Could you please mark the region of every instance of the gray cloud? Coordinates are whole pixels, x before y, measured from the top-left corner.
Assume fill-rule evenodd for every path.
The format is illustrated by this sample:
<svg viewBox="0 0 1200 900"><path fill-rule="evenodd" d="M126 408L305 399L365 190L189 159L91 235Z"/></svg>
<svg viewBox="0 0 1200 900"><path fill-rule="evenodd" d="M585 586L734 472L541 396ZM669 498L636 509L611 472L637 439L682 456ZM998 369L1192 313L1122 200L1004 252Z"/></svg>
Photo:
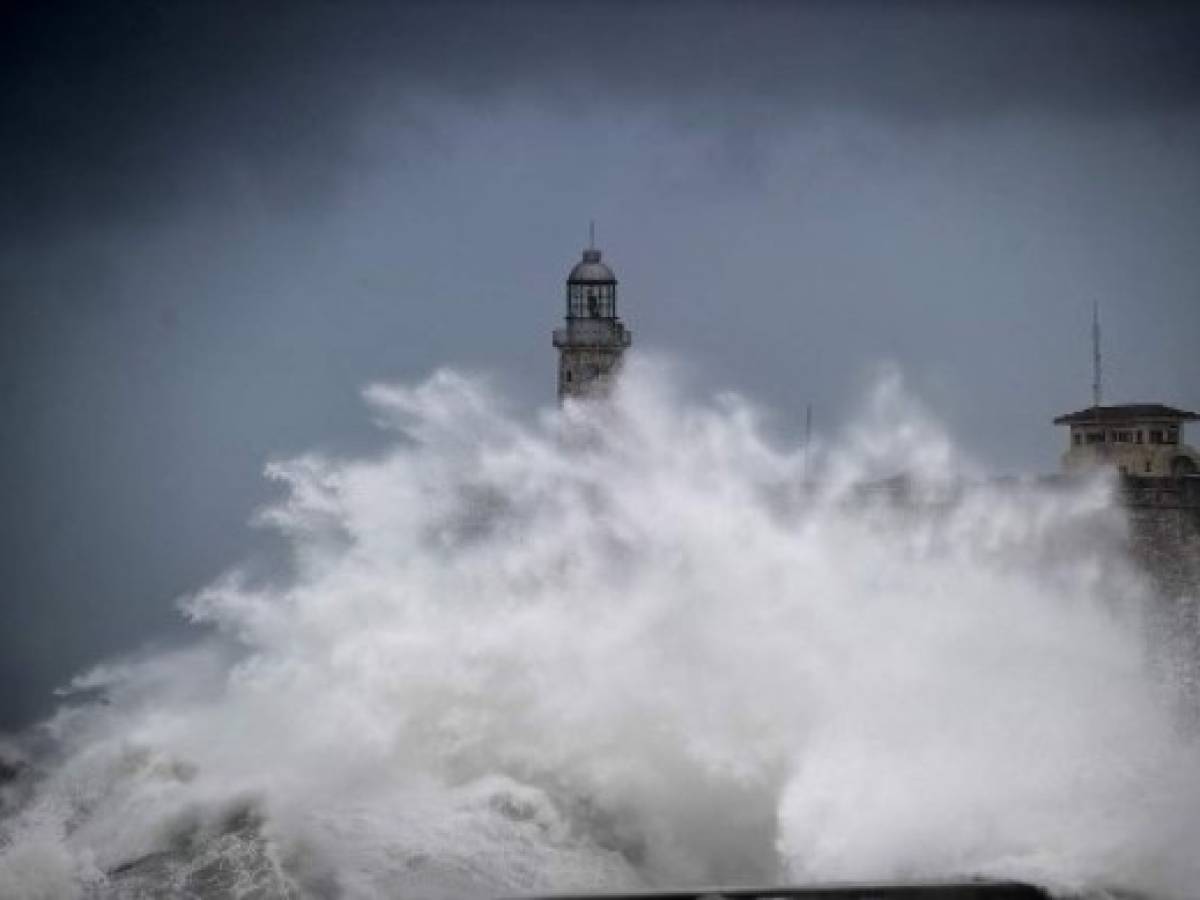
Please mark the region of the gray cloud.
<svg viewBox="0 0 1200 900"><path fill-rule="evenodd" d="M1188 4L991 4L987 3L639 4L296 4L264 5L142 2L101 9L93 4L37 5L8 14L0 40L0 177L5 199L1 234L18 235L121 214L149 223L215 185L229 191L247 174L281 206L322 200L351 164L364 116L384 105L401 109L418 101L488 104L517 95L568 113L603 106L640 107L687 128L762 129L814 112L855 109L871 115L933 124L1015 113L1108 117L1196 109L1200 101L1200 14ZM421 139L417 118L407 121L410 138Z"/></svg>

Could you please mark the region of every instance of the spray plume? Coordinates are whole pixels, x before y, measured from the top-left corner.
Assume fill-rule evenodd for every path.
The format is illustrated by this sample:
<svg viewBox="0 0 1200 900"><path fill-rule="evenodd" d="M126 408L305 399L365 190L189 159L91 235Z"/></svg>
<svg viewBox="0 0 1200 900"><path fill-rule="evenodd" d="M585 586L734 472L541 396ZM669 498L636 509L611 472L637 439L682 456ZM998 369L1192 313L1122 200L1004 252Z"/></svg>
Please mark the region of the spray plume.
<svg viewBox="0 0 1200 900"><path fill-rule="evenodd" d="M806 482L806 446L783 449L765 437L759 412L739 397L686 403L660 366L633 360L612 403L545 412L531 425L506 416L482 383L444 370L418 386L372 386L365 395L379 422L396 435L388 450L368 460L304 457L268 467L286 495L261 516L293 549L288 576L265 581L234 572L184 602L186 613L213 633L190 648L99 668L74 683L87 696L8 749L29 759L0 797L0 895L7 897L127 896L450 897L712 883L989 875L1030 879L1064 891L1113 886L1184 897L1200 875L1193 842L1200 814L1196 748L1172 720L1170 689L1153 677L1141 616L1147 589L1118 552L1124 526L1103 482L1051 493L1024 486L962 488L967 468L953 446L892 380L880 386L853 428L817 452ZM898 472L904 481L864 487L876 474Z"/></svg>

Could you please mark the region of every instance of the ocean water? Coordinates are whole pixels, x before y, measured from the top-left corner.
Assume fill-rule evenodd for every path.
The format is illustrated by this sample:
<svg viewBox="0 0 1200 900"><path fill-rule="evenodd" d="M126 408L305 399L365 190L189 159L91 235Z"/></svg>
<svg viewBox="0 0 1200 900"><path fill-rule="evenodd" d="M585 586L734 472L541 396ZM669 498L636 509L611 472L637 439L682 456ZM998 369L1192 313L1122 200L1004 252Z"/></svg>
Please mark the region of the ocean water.
<svg viewBox="0 0 1200 900"><path fill-rule="evenodd" d="M993 876L1031 880L1057 891L1135 890L1163 898L1196 896L1200 867L1200 747L1177 718L1178 697L1144 621L1151 589L1120 552L1126 526L1103 480L1053 492L986 481L895 380L884 380L846 431L824 439L811 455L770 438L754 405L734 396L687 400L661 365L633 361L615 400L516 419L482 381L442 370L420 384L368 388L368 411L388 433L387 449L362 459L305 456L269 466L281 498L258 518L288 544L288 569L265 577L234 568L180 604L199 627L191 647L113 662L79 677L53 719L0 745L0 897L489 897L541 891L823 880Z"/></svg>

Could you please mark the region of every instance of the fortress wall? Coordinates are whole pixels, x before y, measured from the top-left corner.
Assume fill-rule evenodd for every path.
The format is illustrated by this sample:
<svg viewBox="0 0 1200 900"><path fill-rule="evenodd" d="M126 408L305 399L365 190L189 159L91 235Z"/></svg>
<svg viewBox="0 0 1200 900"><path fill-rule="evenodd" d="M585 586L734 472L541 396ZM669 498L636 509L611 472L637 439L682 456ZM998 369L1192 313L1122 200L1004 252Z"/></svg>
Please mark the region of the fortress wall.
<svg viewBox="0 0 1200 900"><path fill-rule="evenodd" d="M1177 595L1197 592L1200 587L1200 477L1191 476L1178 478L1124 478L1118 492L1128 513L1131 529L1131 551L1164 593Z"/></svg>
<svg viewBox="0 0 1200 900"><path fill-rule="evenodd" d="M1200 716L1200 476L1177 478L1124 478L1120 487L1120 495L1130 523L1130 552L1152 581L1158 598L1149 618L1156 645L1166 650L1160 661L1165 675L1182 690L1181 698L1195 716Z"/></svg>

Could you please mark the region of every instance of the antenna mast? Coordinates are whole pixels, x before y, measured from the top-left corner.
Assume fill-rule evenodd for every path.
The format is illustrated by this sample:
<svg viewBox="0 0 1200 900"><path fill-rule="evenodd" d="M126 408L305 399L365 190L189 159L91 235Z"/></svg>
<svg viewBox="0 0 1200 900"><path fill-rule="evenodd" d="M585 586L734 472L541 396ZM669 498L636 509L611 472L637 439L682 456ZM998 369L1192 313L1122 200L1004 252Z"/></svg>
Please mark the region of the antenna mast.
<svg viewBox="0 0 1200 900"><path fill-rule="evenodd" d="M1098 407L1102 404L1102 375L1101 352L1101 332L1098 307L1098 302L1094 300L1093 309L1092 338L1093 348L1093 381L1092 386L1093 406Z"/></svg>
<svg viewBox="0 0 1200 900"><path fill-rule="evenodd" d="M589 250L595 250L595 231L594 220L589 220Z"/></svg>

